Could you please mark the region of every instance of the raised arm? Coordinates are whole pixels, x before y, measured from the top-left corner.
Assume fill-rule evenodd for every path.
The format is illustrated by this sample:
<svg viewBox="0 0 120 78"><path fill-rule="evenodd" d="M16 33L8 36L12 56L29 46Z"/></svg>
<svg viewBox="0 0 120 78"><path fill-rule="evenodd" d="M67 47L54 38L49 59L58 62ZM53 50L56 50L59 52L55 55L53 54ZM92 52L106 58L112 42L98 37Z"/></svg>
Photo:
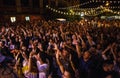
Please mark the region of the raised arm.
<svg viewBox="0 0 120 78"><path fill-rule="evenodd" d="M78 54L78 57L81 57L81 53L82 55L81 50L81 46L78 44L76 44L76 50ZM83 49L86 45L84 41L81 36L82 35L80 35L76 33L77 37L81 40L82 47Z"/></svg>
<svg viewBox="0 0 120 78"><path fill-rule="evenodd" d="M80 58L82 53L81 52L81 48L78 43L77 45L76 43L76 51L78 55L79 59Z"/></svg>
<svg viewBox="0 0 120 78"><path fill-rule="evenodd" d="M111 45L110 45L103 51L102 52L102 56L104 60L107 60L107 56L105 54L109 49L110 51Z"/></svg>
<svg viewBox="0 0 120 78"><path fill-rule="evenodd" d="M102 50L102 55L106 53L109 49L110 51L111 45L109 45L103 52Z"/></svg>
<svg viewBox="0 0 120 78"><path fill-rule="evenodd" d="M59 59L60 54L60 50L58 48L56 44L55 45L56 54L56 58L57 64L58 64L60 69L63 74L64 72L64 68L61 62L60 61L60 57Z"/></svg>
<svg viewBox="0 0 120 78"><path fill-rule="evenodd" d="M72 55L70 53L69 60L71 65L73 70L74 70L74 73L76 71L75 67L72 61Z"/></svg>
<svg viewBox="0 0 120 78"><path fill-rule="evenodd" d="M36 52L31 52L29 57L28 64L28 71L31 72L32 70L32 58L35 53Z"/></svg>
<svg viewBox="0 0 120 78"><path fill-rule="evenodd" d="M59 54L60 53L56 53L56 58L57 64L58 64L60 69L63 74L64 72L64 68L60 61Z"/></svg>
<svg viewBox="0 0 120 78"><path fill-rule="evenodd" d="M60 26L60 30L62 39L65 40L65 33L63 32L63 28L61 24Z"/></svg>
<svg viewBox="0 0 120 78"><path fill-rule="evenodd" d="M117 58L113 50L115 43L113 43L111 47L111 52L113 55L115 62L117 59Z"/></svg>
<svg viewBox="0 0 120 78"><path fill-rule="evenodd" d="M88 32L87 32L86 36L90 45L90 46L94 45L92 38Z"/></svg>
<svg viewBox="0 0 120 78"><path fill-rule="evenodd" d="M21 31L25 34L23 35L27 35L24 29L21 29Z"/></svg>

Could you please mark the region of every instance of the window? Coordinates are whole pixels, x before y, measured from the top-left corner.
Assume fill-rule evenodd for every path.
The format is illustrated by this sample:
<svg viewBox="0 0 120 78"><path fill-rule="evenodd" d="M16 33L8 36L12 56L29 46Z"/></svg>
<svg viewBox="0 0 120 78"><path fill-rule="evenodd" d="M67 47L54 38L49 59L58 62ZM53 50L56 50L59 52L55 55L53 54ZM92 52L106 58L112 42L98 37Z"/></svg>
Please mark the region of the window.
<svg viewBox="0 0 120 78"><path fill-rule="evenodd" d="M33 6L35 8L39 8L39 3L40 5L39 0L32 0Z"/></svg>
<svg viewBox="0 0 120 78"><path fill-rule="evenodd" d="M21 6L26 7L30 6L29 5L29 0L21 0Z"/></svg>
<svg viewBox="0 0 120 78"><path fill-rule="evenodd" d="M26 16L25 19L26 21L30 21L30 17L28 16Z"/></svg>
<svg viewBox="0 0 120 78"><path fill-rule="evenodd" d="M16 22L16 17L10 17L10 19L12 23L15 22Z"/></svg>
<svg viewBox="0 0 120 78"><path fill-rule="evenodd" d="M16 5L16 1L14 0L3 0L3 4L6 5L11 6L15 6Z"/></svg>

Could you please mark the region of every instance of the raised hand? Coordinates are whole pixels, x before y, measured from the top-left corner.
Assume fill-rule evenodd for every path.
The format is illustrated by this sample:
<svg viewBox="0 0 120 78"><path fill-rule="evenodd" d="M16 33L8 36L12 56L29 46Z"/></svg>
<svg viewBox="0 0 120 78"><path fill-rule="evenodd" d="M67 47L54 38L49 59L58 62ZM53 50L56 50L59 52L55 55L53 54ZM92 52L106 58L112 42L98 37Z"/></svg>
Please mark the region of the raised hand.
<svg viewBox="0 0 120 78"><path fill-rule="evenodd" d="M59 57L59 53L57 51L56 56L57 60Z"/></svg>
<svg viewBox="0 0 120 78"><path fill-rule="evenodd" d="M54 50L58 50L58 47L56 43L54 45Z"/></svg>
<svg viewBox="0 0 120 78"><path fill-rule="evenodd" d="M114 43L110 46L113 48L116 44L117 43Z"/></svg>
<svg viewBox="0 0 120 78"><path fill-rule="evenodd" d="M33 56L37 59L35 60L39 60L39 54Z"/></svg>
<svg viewBox="0 0 120 78"><path fill-rule="evenodd" d="M70 62L72 59L72 55L70 53L69 58Z"/></svg>

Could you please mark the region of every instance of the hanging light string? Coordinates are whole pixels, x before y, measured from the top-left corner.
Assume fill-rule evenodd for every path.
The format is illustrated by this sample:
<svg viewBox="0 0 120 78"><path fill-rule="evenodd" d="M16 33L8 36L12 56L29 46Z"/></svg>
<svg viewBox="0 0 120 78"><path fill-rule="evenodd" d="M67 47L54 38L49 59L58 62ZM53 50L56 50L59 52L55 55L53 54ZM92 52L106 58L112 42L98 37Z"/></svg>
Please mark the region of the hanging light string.
<svg viewBox="0 0 120 78"><path fill-rule="evenodd" d="M89 1L87 1L87 2L76 5L67 7L61 8L58 9L68 9L77 8L81 6L86 5L93 2Z"/></svg>
<svg viewBox="0 0 120 78"><path fill-rule="evenodd" d="M111 13L120 15L120 11L114 11L108 8L101 6L96 8L86 9L81 9L80 11L74 12L74 9L73 12L69 12L63 11L58 10L47 5L46 4L46 8L50 10L59 14L68 15L79 15L83 14L87 16L96 16L105 12L110 12ZM98 10L100 11L97 11Z"/></svg>
<svg viewBox="0 0 120 78"><path fill-rule="evenodd" d="M115 0L117 1L112 1L108 0L110 1L103 0L105 1L97 0L91 0L77 5L67 7L61 8L58 9L64 9L62 10L67 9L71 9L78 8L85 5L92 3L96 3L100 2L105 3L107 2L111 4L111 3L115 3L113 4L117 3L120 4L120 1Z"/></svg>
<svg viewBox="0 0 120 78"><path fill-rule="evenodd" d="M76 11L85 10L98 9L98 7L96 8L75 8L72 10ZM111 6L109 7L106 8L113 9L120 9L120 6Z"/></svg>

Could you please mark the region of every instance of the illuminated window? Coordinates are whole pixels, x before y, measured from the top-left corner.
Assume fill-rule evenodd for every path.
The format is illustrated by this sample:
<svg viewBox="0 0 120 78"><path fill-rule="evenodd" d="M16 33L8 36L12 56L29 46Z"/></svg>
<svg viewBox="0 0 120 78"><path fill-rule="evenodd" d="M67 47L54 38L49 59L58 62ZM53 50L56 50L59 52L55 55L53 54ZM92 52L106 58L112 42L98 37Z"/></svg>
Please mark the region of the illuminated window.
<svg viewBox="0 0 120 78"><path fill-rule="evenodd" d="M11 22L15 22L16 21L16 17L10 17Z"/></svg>
<svg viewBox="0 0 120 78"><path fill-rule="evenodd" d="M26 16L25 19L26 21L30 21L30 17L28 16Z"/></svg>

